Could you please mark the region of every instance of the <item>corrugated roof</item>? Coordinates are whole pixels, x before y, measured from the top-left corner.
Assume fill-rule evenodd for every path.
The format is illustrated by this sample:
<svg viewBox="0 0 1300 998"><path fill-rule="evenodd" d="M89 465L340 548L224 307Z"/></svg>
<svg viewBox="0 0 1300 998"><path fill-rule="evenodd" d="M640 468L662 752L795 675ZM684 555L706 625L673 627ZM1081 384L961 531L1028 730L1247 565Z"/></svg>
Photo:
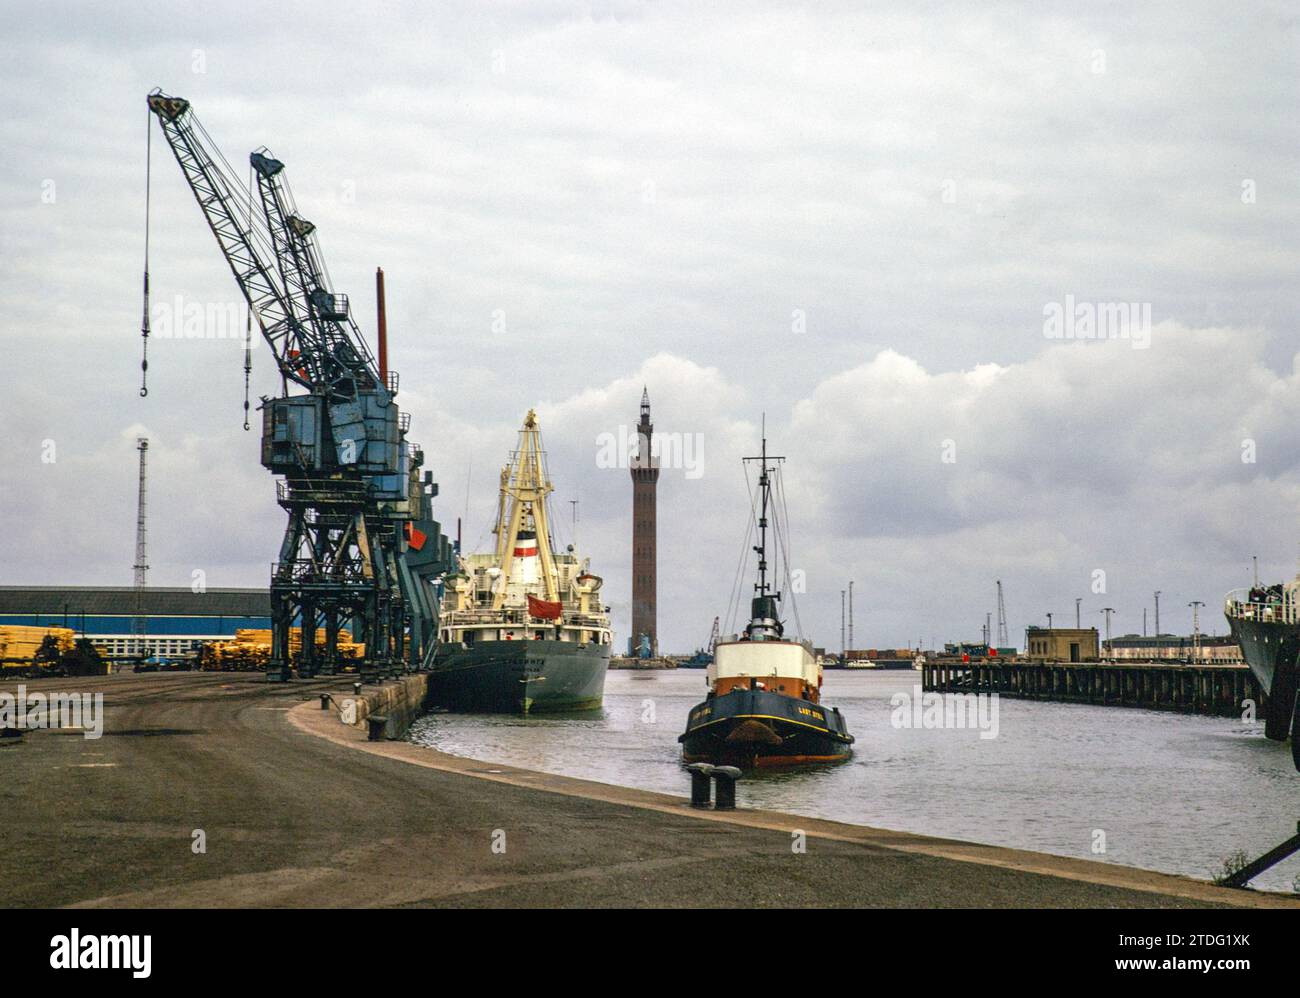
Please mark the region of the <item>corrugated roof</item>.
<svg viewBox="0 0 1300 998"><path fill-rule="evenodd" d="M45 586L0 586L0 614L60 614L66 612L70 614L133 615L136 611L135 590L131 587ZM149 587L144 590L142 608L145 615L166 616L239 616L268 617L271 612L269 593L266 589L212 588L200 594L186 587Z"/></svg>

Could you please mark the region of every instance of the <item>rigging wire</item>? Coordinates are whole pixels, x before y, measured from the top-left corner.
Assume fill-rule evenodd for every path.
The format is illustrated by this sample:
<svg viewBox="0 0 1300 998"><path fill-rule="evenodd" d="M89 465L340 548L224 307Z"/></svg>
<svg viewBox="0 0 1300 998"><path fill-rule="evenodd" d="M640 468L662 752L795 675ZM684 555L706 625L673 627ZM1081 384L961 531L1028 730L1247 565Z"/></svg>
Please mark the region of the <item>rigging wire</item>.
<svg viewBox="0 0 1300 998"><path fill-rule="evenodd" d="M143 310L141 330L142 344L141 377L140 397L148 397L147 381L148 362L147 357L148 340L150 333L150 315L149 259L151 195L151 175L152 111L147 108L146 113L147 124L146 135L146 212L143 283Z"/></svg>
<svg viewBox="0 0 1300 998"><path fill-rule="evenodd" d="M779 472L775 475L777 496L780 506L779 516L774 512L774 523L778 544L778 549L781 554L785 585L794 619L797 634L802 641L803 634L797 601L794 593L789 554L789 516L783 477ZM783 522L786 529L780 528Z"/></svg>
<svg viewBox="0 0 1300 998"><path fill-rule="evenodd" d="M756 526L755 499L752 484L749 479L748 465L742 462L751 509L751 516L747 519L746 528L726 617L729 632L734 634L741 602L741 589L751 547L750 542Z"/></svg>

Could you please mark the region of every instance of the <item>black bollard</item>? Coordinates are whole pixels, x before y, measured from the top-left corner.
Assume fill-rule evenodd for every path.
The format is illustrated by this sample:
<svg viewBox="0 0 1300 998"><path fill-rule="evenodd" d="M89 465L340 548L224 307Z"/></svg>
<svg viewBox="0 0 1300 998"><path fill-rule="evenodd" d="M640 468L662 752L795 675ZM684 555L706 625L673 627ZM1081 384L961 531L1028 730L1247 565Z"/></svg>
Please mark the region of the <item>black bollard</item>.
<svg viewBox="0 0 1300 998"><path fill-rule="evenodd" d="M709 808L711 800L711 786L710 777L713 771L714 767L706 763L692 763L687 768L691 774L691 806L697 808Z"/></svg>
<svg viewBox="0 0 1300 998"><path fill-rule="evenodd" d="M386 736L386 731L388 718L384 715L371 715L367 717L368 727L368 740L375 741L384 740Z"/></svg>
<svg viewBox="0 0 1300 998"><path fill-rule="evenodd" d="M321 710L329 710L330 694L326 693L322 693L320 696L320 704Z"/></svg>
<svg viewBox="0 0 1300 998"><path fill-rule="evenodd" d="M741 777L741 772L738 768L731 766L720 766L714 768L712 774L717 783L715 809L720 810L735 810L735 803L736 781Z"/></svg>
<svg viewBox="0 0 1300 998"><path fill-rule="evenodd" d="M353 687L354 695L359 696L362 690L362 682L354 682Z"/></svg>

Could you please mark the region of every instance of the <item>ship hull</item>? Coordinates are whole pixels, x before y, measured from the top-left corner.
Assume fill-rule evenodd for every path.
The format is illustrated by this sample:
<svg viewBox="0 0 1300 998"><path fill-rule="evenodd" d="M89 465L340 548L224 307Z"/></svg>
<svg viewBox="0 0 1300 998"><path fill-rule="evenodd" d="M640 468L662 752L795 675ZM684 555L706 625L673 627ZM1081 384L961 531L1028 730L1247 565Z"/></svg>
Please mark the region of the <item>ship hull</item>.
<svg viewBox="0 0 1300 998"><path fill-rule="evenodd" d="M1286 739L1291 732L1297 691L1297 656L1300 652L1300 625L1274 621L1249 619L1227 615L1231 632L1241 648L1245 660L1267 698L1264 709L1265 733L1268 738L1280 741Z"/></svg>
<svg viewBox="0 0 1300 998"><path fill-rule="evenodd" d="M686 731L679 737L685 762L706 762L743 768L770 767L841 761L851 754L853 741L838 710L802 699L764 690L735 689L719 696L712 696L691 710Z"/></svg>
<svg viewBox="0 0 1300 998"><path fill-rule="evenodd" d="M593 710L601 706L611 646L551 640L480 641L469 647L442 645L435 651L430 670L428 706L466 712L530 714L545 712Z"/></svg>

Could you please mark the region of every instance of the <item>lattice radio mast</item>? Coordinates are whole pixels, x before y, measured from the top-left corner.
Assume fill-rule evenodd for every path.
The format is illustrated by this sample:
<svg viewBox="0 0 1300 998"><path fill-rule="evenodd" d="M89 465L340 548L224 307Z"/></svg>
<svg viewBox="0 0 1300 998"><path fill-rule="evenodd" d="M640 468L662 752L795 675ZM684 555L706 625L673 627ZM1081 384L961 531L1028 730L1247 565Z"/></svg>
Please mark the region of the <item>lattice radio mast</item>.
<svg viewBox="0 0 1300 998"><path fill-rule="evenodd" d="M148 572L146 534L146 474L148 438L142 437L137 439L137 447L139 454L139 471L135 560L134 569L134 601L133 635L141 638L146 632L146 623L143 610L144 594Z"/></svg>

